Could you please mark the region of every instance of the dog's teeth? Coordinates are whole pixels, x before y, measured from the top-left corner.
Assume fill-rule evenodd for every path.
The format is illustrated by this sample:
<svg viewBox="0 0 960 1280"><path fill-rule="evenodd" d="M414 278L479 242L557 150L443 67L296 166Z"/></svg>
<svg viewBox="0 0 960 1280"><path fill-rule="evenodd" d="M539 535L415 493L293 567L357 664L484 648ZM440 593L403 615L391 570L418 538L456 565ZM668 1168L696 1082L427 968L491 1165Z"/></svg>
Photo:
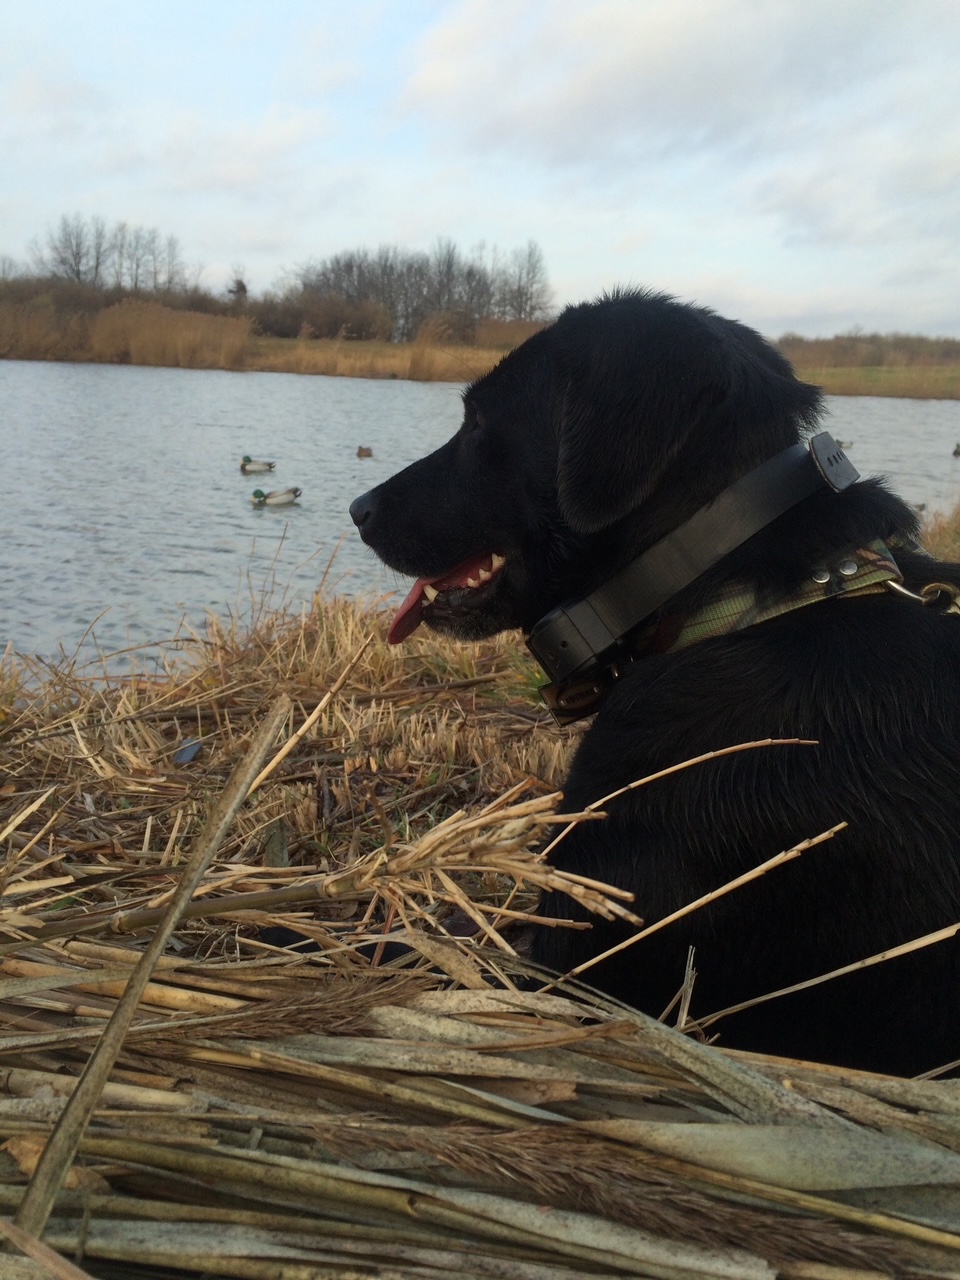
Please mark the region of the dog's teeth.
<svg viewBox="0 0 960 1280"><path fill-rule="evenodd" d="M492 570L488 570L481 568L479 571L479 578L482 583L491 579L493 575Z"/></svg>
<svg viewBox="0 0 960 1280"><path fill-rule="evenodd" d="M479 587L480 583L479 579L467 577L466 582L466 586L470 588L475 588Z"/></svg>
<svg viewBox="0 0 960 1280"><path fill-rule="evenodd" d="M439 593L436 588L429 584L425 584L422 589L427 601L431 603L436 599Z"/></svg>
<svg viewBox="0 0 960 1280"><path fill-rule="evenodd" d="M499 554L493 553L491 558L492 568L493 572L499 570L505 563L505 557Z"/></svg>

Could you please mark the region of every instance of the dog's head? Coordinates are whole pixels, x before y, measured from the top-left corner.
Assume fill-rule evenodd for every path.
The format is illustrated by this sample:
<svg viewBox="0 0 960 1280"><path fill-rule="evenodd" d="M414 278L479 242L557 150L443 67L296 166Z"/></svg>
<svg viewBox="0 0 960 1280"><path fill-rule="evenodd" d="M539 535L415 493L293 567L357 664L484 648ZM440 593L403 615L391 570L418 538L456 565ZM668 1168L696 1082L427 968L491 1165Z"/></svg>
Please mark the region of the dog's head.
<svg viewBox="0 0 960 1280"><path fill-rule="evenodd" d="M555 605L583 596L679 524L744 472L796 441L801 430L816 424L820 393L795 378L787 361L751 329L656 293L624 292L566 309L555 323L535 335L465 390L463 425L445 445L354 501L350 510L364 540L390 568L418 578L391 627L391 641L403 639L421 622L470 640L518 627L526 631Z"/></svg>

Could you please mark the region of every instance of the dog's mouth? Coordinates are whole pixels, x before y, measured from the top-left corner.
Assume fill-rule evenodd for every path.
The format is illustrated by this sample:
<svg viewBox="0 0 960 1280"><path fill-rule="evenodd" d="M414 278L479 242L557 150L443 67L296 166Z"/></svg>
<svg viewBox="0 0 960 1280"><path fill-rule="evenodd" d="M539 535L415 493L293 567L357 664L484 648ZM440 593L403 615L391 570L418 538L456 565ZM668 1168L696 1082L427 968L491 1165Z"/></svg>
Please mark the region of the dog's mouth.
<svg viewBox="0 0 960 1280"><path fill-rule="evenodd" d="M398 644L411 635L425 618L455 618L468 614L484 603L492 595L498 577L506 563L504 555L488 552L467 559L450 571L432 578L420 578L416 581L394 617L387 638L389 643Z"/></svg>

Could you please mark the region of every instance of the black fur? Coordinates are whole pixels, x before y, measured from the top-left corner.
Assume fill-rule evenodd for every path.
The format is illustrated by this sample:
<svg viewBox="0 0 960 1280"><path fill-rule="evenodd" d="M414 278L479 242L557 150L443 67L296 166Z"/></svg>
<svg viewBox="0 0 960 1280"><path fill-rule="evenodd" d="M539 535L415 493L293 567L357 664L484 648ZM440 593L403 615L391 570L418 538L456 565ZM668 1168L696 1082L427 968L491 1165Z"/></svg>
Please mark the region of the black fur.
<svg viewBox="0 0 960 1280"><path fill-rule="evenodd" d="M643 776L711 750L768 737L813 738L819 745L763 747L694 767L616 799L605 822L581 825L555 851L556 864L632 890L637 912L649 923L782 850L843 820L850 826L834 839L588 972L587 980L657 1016L681 986L689 946L697 948L693 1017L801 981L960 920L960 619L887 594L818 603L735 634L640 660L611 692L576 754L564 792L573 810ZM429 625L467 639L532 625L558 603L581 598L681 523L733 480L817 426L820 392L796 379L787 361L749 328L659 294L626 292L571 308L466 390L464 425L447 444L356 501L351 510L365 540L394 570L436 577L473 555L496 550L507 565L487 588L449 590L424 611ZM723 1044L897 1073L917 1073L960 1057L960 942L953 940L728 1018L717 1025ZM727 580L751 584L770 596L797 588L826 556L882 537L909 541L917 530L912 511L876 480L810 497L728 557L669 607L692 608ZM624 937L622 928L596 920L591 931L540 928L534 958L562 972ZM914 551L896 552L909 585L960 580L960 566L940 565ZM576 913L568 899L547 895L542 911L560 919Z"/></svg>

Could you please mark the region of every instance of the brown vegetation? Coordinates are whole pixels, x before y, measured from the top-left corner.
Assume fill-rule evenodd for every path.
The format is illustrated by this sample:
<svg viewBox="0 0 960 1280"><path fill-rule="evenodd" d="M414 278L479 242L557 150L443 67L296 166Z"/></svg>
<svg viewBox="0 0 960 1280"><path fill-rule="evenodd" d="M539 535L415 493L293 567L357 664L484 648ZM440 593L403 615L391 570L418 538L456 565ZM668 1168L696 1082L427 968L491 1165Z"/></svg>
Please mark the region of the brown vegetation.
<svg viewBox="0 0 960 1280"><path fill-rule="evenodd" d="M90 361L176 367L258 370L336 376L466 382L488 371L512 345L541 326L532 322L487 322L479 329L483 344L459 344L450 340L443 322L425 324L415 343L318 339L307 335L291 340L255 336L251 316L224 316L173 308L153 301L125 299L97 312L75 311L40 301L0 303L0 355L9 358Z"/></svg>
<svg viewBox="0 0 960 1280"><path fill-rule="evenodd" d="M960 399L960 365L933 366L833 367L808 367L796 364L795 369L800 379L820 387L828 395L929 399Z"/></svg>
<svg viewBox="0 0 960 1280"><path fill-rule="evenodd" d="M819 386L828 394L945 399L960 399L960 340L901 334L888 335L851 333L827 339L807 339L795 334L784 335L777 344L802 379Z"/></svg>
<svg viewBox="0 0 960 1280"><path fill-rule="evenodd" d="M420 273L416 305L401 307L402 325L384 301L322 289L310 274L281 294L252 299L239 278L224 300L198 288L182 287L133 292L119 284L95 286L84 279L17 276L0 281L0 358L81 361L112 361L205 368L247 369L346 376L463 382L479 376L543 325L544 321L477 316L477 309L457 303L426 305L428 272L439 264L425 257ZM787 333L778 343L803 379L822 387L828 394L960 399L960 340L856 333L828 339L808 339ZM383 261L342 254L323 266L343 288L363 265L373 281L372 266L397 266L400 259L388 253ZM445 246L452 265L464 268L451 245ZM409 331L413 341L393 341Z"/></svg>
<svg viewBox="0 0 960 1280"><path fill-rule="evenodd" d="M156 303L127 299L98 313L89 324L89 342L92 359L98 362L191 368L245 369L250 348L251 320L247 317L215 316L186 311L175 311Z"/></svg>
<svg viewBox="0 0 960 1280"><path fill-rule="evenodd" d="M491 369L503 356L504 350L460 345L435 345L419 341L415 343L359 342L331 339L289 341L263 338L254 340L246 368L266 371L334 376L461 382L469 381Z"/></svg>
<svg viewBox="0 0 960 1280"><path fill-rule="evenodd" d="M932 554L943 560L960 564L960 505L951 512L945 513L934 513L925 523L923 531L923 543Z"/></svg>
<svg viewBox="0 0 960 1280"><path fill-rule="evenodd" d="M301 617L263 611L247 628L215 622L169 659L163 675L116 678L64 660L55 670L6 654L0 666L0 834L5 850L0 916L0 1231L56 1274L35 1236L97 1276L203 1273L249 1278L362 1275L563 1278L585 1275L860 1277L955 1275L960 1239L951 1229L957 1099L952 1082L908 1081L727 1053L569 984L549 994L519 990L518 923L551 873L535 852L540 833L554 829L555 787L576 734L554 729L530 697L535 674L510 637L468 647L418 635L400 650L383 644L378 610L318 599ZM260 928L292 926L320 945L308 956L259 940ZM566 886L599 910L624 909L593 886L569 880ZM937 1182L933 1198L885 1188L891 1166L904 1184ZM261 726L280 714L286 747L263 746ZM154 962L145 945L169 928L173 942ZM170 905L198 873L200 885L181 914ZM391 936L410 950L392 961L376 949ZM260 775L224 809L237 777ZM214 816L227 812L225 835L211 843ZM123 992L141 982L140 1000L123 1002Z"/></svg>
<svg viewBox="0 0 960 1280"><path fill-rule="evenodd" d="M848 370L854 368L960 366L960 340L901 334L864 334L856 332L829 338L808 339L792 333L780 337L777 346L797 366L807 368L840 368Z"/></svg>

